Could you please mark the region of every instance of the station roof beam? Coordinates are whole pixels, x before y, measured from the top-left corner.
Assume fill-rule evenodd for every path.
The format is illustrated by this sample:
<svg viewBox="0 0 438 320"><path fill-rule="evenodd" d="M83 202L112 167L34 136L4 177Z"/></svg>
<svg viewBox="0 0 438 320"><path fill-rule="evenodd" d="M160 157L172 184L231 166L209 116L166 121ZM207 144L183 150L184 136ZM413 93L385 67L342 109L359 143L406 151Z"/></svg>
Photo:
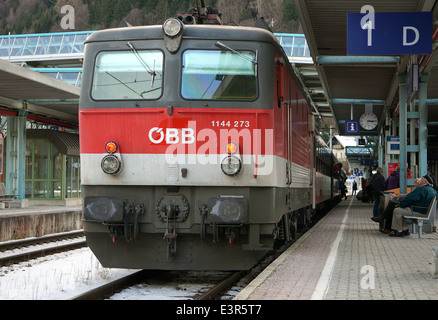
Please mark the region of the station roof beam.
<svg viewBox="0 0 438 320"><path fill-rule="evenodd" d="M67 127L74 128L78 128L78 107L80 92L80 88L37 72L28 69L0 59L0 115L12 116L20 110L24 110L28 112L28 117L44 122L51 123Z"/></svg>
<svg viewBox="0 0 438 320"><path fill-rule="evenodd" d="M387 115L398 118L399 98L399 80L397 75L406 73L410 55L390 55L362 56L347 55L347 19L348 13L360 13L363 5L369 5L373 7L376 13L405 12L433 12L433 21L438 21L438 0L415 0L381 1L373 0L366 2L361 2L346 0L294 0L295 5L309 48L310 55L315 62L315 67L335 120L335 133L344 135L346 120L358 120L370 105L380 121L378 128L368 131L361 128L361 135L367 137L378 137L381 133L383 128L388 126ZM428 115L427 126L429 138L429 149L434 143L438 147L438 113L435 108L438 104L438 54L437 49L438 29L435 24L432 40L434 44L432 54L419 56L420 72L430 78L427 84L427 95Z"/></svg>

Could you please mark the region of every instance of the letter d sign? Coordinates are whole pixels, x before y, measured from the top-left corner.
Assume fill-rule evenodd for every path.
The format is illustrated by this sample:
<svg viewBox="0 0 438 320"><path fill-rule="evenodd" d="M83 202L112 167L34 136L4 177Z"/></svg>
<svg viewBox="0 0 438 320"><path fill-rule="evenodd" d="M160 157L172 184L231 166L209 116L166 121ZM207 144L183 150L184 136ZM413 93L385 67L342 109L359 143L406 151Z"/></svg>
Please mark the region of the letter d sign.
<svg viewBox="0 0 438 320"><path fill-rule="evenodd" d="M417 28L410 26L404 26L403 29L403 46L411 46L416 44L419 40L419 32ZM408 30L412 30L413 31L415 35L415 39L414 40L409 42L407 41L408 35Z"/></svg>

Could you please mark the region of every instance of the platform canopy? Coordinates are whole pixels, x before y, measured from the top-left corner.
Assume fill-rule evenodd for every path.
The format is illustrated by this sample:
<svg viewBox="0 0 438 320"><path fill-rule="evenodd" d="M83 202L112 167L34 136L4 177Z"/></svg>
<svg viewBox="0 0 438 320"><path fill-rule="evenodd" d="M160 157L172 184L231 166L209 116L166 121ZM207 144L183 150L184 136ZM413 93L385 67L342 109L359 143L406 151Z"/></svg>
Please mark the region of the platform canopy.
<svg viewBox="0 0 438 320"><path fill-rule="evenodd" d="M360 116L368 109L377 115L379 123L378 128L368 131L361 128L361 135L378 137L381 133L380 128L385 125L385 113L393 117L398 117L399 98L397 74L406 72L410 55L347 55L347 13L360 13L362 6L367 5L373 6L375 12L433 12L433 22L438 20L438 7L435 0L409 0L387 1L376 0L364 1L338 0L295 0L295 5L320 80L326 101L325 105L321 103L321 112L328 112L322 108L329 109L333 115L337 133L341 135L345 135L345 120L359 120ZM434 43L432 54L418 55L420 74L430 73L427 88L429 141L436 144L438 133L438 105L438 73L436 45ZM436 41L437 29L434 25L432 41ZM311 88L312 82L305 85Z"/></svg>
<svg viewBox="0 0 438 320"><path fill-rule="evenodd" d="M0 115L11 116L18 114L19 110L23 110L28 111L26 115L28 119L32 119L44 123L72 128L78 128L78 108L80 92L80 88L24 67L0 59Z"/></svg>

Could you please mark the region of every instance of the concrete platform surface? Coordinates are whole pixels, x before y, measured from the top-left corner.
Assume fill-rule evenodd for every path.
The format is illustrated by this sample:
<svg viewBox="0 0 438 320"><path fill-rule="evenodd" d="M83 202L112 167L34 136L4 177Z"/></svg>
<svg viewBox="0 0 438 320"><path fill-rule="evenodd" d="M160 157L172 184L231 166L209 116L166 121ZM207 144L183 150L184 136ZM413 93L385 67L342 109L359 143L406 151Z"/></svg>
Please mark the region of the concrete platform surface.
<svg viewBox="0 0 438 320"><path fill-rule="evenodd" d="M409 300L438 300L438 280L433 275L436 260L434 248L438 248L438 236L436 232L425 234L419 239L417 233L400 238L391 237L378 231L378 223L371 221L373 204L364 203L351 197L343 201L300 238L244 289L236 296L234 300L244 300L248 299L263 300L388 300L404 299Z"/></svg>

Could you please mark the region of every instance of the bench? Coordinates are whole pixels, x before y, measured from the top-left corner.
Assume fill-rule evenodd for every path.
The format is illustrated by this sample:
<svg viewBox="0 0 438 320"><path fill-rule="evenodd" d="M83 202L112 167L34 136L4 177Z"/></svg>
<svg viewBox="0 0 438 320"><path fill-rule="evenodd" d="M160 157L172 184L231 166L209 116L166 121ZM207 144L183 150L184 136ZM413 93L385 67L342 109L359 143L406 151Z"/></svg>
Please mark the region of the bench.
<svg viewBox="0 0 438 320"><path fill-rule="evenodd" d="M418 237L420 238L422 237L423 229L423 223L426 221L433 222L436 211L437 205L437 197L433 197L429 206L425 217L408 216L404 216L404 219L411 221L414 225L414 234L416 229L415 226L418 225Z"/></svg>
<svg viewBox="0 0 438 320"><path fill-rule="evenodd" d="M11 194L7 194L6 188L4 183L2 181L0 184L0 203L8 203L8 208L9 206L9 202L11 202L19 196L17 195Z"/></svg>

